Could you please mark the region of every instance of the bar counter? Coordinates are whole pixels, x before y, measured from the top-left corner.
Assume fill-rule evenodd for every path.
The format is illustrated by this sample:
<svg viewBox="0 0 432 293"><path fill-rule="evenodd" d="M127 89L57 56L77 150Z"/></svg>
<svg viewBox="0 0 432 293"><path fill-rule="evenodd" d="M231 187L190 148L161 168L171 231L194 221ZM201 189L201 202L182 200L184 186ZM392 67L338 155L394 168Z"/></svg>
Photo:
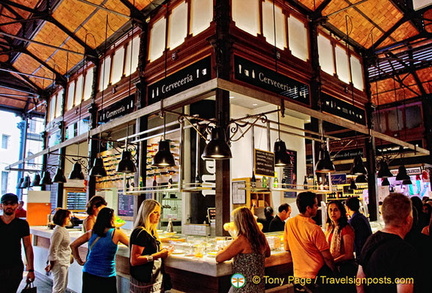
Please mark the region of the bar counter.
<svg viewBox="0 0 432 293"><path fill-rule="evenodd" d="M175 252L167 258L165 264L166 272L170 274L172 280L173 288L180 291L188 292L228 292L231 285L230 280L232 273L232 266L231 261L220 263L216 263L214 255L205 255L201 257L188 256L183 253L178 253ZM35 271L40 274L45 275L44 267L45 269L51 235L54 231L45 226L31 226L31 233L33 236L33 244L35 259ZM275 278L287 278L293 271L291 258L288 252L280 251L272 251L272 255L266 259L266 275ZM118 292L129 292L129 248L123 245L119 245L116 259L118 279ZM68 289L77 292L81 292L82 278L82 267L75 262L70 266L69 275ZM69 229L72 242L82 234L81 229ZM85 244L79 248L82 259L85 259L87 252L87 245ZM266 284L266 288L275 287L275 284Z"/></svg>

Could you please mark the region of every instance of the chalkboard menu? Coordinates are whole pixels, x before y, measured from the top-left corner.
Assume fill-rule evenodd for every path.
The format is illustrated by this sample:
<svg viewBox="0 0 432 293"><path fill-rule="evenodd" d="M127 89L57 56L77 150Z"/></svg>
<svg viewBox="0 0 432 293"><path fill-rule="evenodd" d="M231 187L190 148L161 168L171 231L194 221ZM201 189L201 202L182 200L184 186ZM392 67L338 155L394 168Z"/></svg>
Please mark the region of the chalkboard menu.
<svg viewBox="0 0 432 293"><path fill-rule="evenodd" d="M87 201L86 194L85 192L67 192L67 209L70 210L86 210L86 205Z"/></svg>
<svg viewBox="0 0 432 293"><path fill-rule="evenodd" d="M134 213L134 196L132 195L127 195L119 193L118 196L118 216L120 216L133 217Z"/></svg>
<svg viewBox="0 0 432 293"><path fill-rule="evenodd" d="M254 160L254 166L255 174L258 175L274 177L274 169L275 168L274 161L274 153L257 149L255 149Z"/></svg>

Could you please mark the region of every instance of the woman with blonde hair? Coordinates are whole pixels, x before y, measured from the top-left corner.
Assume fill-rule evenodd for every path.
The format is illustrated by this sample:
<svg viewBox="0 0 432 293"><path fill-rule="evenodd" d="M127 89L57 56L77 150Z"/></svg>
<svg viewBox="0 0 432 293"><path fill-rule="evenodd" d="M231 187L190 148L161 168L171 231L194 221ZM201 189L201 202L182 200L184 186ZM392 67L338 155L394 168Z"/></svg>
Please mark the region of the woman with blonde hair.
<svg viewBox="0 0 432 293"><path fill-rule="evenodd" d="M156 228L159 222L161 214L161 204L153 199L148 199L143 201L139 209L134 225L134 229L130 237L130 292L148 293L151 292L163 292L162 281L163 281L162 266L162 259L166 258L171 251L167 249L161 249L161 245Z"/></svg>
<svg viewBox="0 0 432 293"><path fill-rule="evenodd" d="M257 284L252 281L253 276L259 276L262 280L264 279L265 269L265 258L270 256L270 248L265 236L261 231L250 209L241 206L233 211L234 224L237 231L237 237L225 248L217 254L216 259L217 262L222 262L234 258L233 267L233 274L242 274L245 278L245 285L240 288L232 288L233 292L245 292L250 293L261 292L265 292L265 285L263 280Z"/></svg>

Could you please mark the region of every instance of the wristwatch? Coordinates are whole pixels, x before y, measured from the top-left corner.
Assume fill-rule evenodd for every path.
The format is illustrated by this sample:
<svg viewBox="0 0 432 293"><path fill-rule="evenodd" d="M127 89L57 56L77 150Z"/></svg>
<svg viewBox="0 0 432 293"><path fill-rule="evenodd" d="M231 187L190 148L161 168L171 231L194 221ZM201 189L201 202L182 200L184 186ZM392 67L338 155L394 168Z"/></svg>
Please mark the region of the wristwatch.
<svg viewBox="0 0 432 293"><path fill-rule="evenodd" d="M152 262L153 261L153 257L154 256L150 255L148 256L147 257L147 262Z"/></svg>
<svg viewBox="0 0 432 293"><path fill-rule="evenodd" d="M29 269L28 272L34 272L34 269Z"/></svg>

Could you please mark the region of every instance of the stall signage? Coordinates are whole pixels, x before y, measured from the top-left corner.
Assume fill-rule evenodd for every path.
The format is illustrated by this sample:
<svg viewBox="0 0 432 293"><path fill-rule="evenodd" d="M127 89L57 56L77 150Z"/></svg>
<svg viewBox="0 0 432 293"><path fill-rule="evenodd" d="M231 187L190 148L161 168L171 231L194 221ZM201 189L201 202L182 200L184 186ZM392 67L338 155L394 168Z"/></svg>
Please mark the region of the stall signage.
<svg viewBox="0 0 432 293"><path fill-rule="evenodd" d="M275 169L274 160L274 153L257 149L255 149L254 161L255 165L255 173L256 175L269 176L273 177L274 175L274 167Z"/></svg>
<svg viewBox="0 0 432 293"><path fill-rule="evenodd" d="M353 150L349 150L341 151L337 152L334 156L331 154L330 153L332 160L339 160L352 159L359 155L363 157L363 150L361 149L351 149Z"/></svg>
<svg viewBox="0 0 432 293"><path fill-rule="evenodd" d="M119 117L123 116L132 112L133 112L134 108L134 101L135 95L132 95L122 100L117 102L110 106L100 111L99 112L99 123L105 123Z"/></svg>
<svg viewBox="0 0 432 293"><path fill-rule="evenodd" d="M414 151L406 147L401 148L401 146L393 144L388 144L386 145L380 145L376 147L376 152L378 155L389 154L394 154L399 153L397 154L409 153ZM422 141L418 140L420 141L409 141L408 143L412 144L418 147L423 147Z"/></svg>
<svg viewBox="0 0 432 293"><path fill-rule="evenodd" d="M347 119L356 123L365 124L366 122L365 114L365 110L343 101L326 94L322 93L321 97L322 103L322 110L328 113Z"/></svg>
<svg viewBox="0 0 432 293"><path fill-rule="evenodd" d="M193 87L211 79L211 62L210 57L207 57L183 69L176 72L159 81L148 86L148 104L152 104L159 101L163 98L166 98Z"/></svg>
<svg viewBox="0 0 432 293"><path fill-rule="evenodd" d="M331 181L332 185L337 185L346 184L347 182L347 178L346 174L331 174Z"/></svg>
<svg viewBox="0 0 432 293"><path fill-rule="evenodd" d="M235 68L235 77L236 79L261 88L281 95L292 100L308 105L310 105L309 90L307 85L290 78L286 76L247 60L238 56L234 56Z"/></svg>

